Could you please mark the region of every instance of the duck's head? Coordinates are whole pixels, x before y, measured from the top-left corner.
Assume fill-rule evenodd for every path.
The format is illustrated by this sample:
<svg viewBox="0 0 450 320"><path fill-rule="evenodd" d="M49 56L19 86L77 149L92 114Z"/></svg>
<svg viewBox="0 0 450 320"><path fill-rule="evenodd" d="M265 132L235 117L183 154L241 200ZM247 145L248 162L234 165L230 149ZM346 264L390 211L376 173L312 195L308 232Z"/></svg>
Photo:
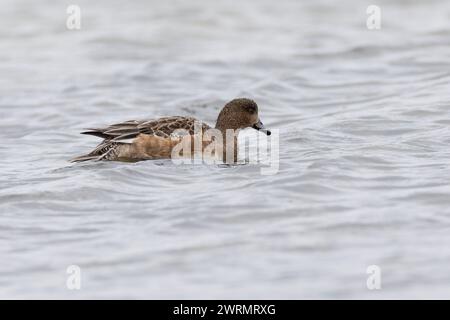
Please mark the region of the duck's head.
<svg viewBox="0 0 450 320"><path fill-rule="evenodd" d="M271 131L266 129L261 121L260 121L258 113L258 106L253 100L245 98L239 98L231 101L226 104L220 112L216 122L216 128L223 131L227 129L231 129L235 130L240 129L251 127L266 134L267 135L271 135Z"/></svg>

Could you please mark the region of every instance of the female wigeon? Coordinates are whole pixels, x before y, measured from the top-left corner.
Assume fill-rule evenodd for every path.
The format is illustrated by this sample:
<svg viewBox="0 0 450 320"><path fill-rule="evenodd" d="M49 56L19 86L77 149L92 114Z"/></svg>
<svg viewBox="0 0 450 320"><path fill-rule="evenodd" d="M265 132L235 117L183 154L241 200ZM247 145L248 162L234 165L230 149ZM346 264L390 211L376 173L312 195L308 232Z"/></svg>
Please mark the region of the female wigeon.
<svg viewBox="0 0 450 320"><path fill-rule="evenodd" d="M196 124L200 123L197 119L191 117L174 116L144 121L132 120L112 125L105 128L95 129L89 129L81 134L93 135L105 139L93 151L86 155L80 156L71 161L78 162L92 160L123 161L132 162L155 159L171 158L174 147L179 144L182 138L173 135L175 130L184 129L192 139L196 133L194 129ZM258 106L254 101L246 98L239 98L231 101L226 104L218 115L215 128L226 138L227 129L237 130L251 127L268 135L272 133L264 127L258 116ZM237 152L236 135L233 139L234 150L233 161L237 161ZM201 123L202 132L212 128L208 125ZM203 148L211 142L202 141ZM223 149L223 159L226 159L226 149Z"/></svg>

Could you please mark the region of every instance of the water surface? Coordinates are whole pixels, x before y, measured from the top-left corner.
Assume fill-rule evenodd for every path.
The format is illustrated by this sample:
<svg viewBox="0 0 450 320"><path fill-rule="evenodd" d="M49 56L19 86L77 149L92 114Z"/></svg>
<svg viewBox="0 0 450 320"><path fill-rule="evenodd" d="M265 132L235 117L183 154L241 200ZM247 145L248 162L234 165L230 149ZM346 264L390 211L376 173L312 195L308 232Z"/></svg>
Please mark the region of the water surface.
<svg viewBox="0 0 450 320"><path fill-rule="evenodd" d="M73 2L2 0L0 18L0 298L297 298L450 298L450 128L450 36L449 32L450 4L442 1L377 1L382 10L382 28L374 31L366 29L366 3L354 1L256 1L188 1L77 1L82 13L81 30L66 30L66 8ZM233 98L244 96L257 100L262 120L269 128L280 129L280 169L276 175L261 175L259 165L252 164L229 168L221 166L178 166L165 159L132 164L114 163L69 164L67 160L94 147L98 140L77 134L84 128L131 119L152 118L165 115L191 115L213 124L222 104ZM366 268L374 264L382 269L382 290L371 291L366 288ZM67 266L78 265L82 271L82 290L67 290Z"/></svg>

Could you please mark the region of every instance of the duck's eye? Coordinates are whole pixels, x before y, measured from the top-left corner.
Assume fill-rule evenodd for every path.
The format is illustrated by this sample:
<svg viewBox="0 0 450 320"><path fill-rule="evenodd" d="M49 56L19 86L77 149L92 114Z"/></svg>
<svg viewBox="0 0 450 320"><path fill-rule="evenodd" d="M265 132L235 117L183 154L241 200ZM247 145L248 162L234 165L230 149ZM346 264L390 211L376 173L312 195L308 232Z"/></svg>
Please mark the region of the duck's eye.
<svg viewBox="0 0 450 320"><path fill-rule="evenodd" d="M246 108L245 109L248 113L253 114L257 112L257 110L256 106L252 105L248 105L244 107Z"/></svg>

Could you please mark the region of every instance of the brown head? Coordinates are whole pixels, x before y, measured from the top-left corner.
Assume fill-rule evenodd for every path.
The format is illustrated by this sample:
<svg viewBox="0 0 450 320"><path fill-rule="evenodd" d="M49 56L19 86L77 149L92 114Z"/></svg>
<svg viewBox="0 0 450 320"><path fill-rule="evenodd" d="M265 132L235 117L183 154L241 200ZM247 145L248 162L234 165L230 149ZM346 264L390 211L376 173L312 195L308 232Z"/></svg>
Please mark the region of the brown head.
<svg viewBox="0 0 450 320"><path fill-rule="evenodd" d="M243 129L249 127L251 127L268 135L272 134L269 130L265 129L262 123L259 118L258 111L258 106L253 100L245 98L239 98L231 101L226 104L220 112L216 122L216 128L224 132L227 129L234 129L232 130Z"/></svg>

